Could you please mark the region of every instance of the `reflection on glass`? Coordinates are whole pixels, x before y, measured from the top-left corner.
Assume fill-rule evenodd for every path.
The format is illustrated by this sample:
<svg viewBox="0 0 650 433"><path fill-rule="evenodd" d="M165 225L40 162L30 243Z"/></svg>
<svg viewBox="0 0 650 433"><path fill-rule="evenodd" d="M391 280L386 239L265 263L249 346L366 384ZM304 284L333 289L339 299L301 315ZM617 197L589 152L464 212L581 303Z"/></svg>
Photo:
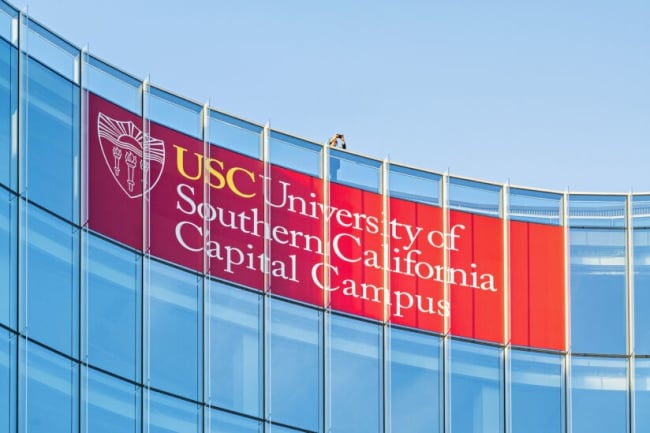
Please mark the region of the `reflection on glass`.
<svg viewBox="0 0 650 433"><path fill-rule="evenodd" d="M269 144L269 158L271 163L311 175L315 177L321 177L321 154L322 146L271 130Z"/></svg>
<svg viewBox="0 0 650 433"><path fill-rule="evenodd" d="M509 204L508 214L509 218L513 220L558 225L562 224L562 194L516 188L509 188L508 206Z"/></svg>
<svg viewBox="0 0 650 433"><path fill-rule="evenodd" d="M457 178L449 178L449 182L448 189L449 193L448 204L450 208L465 211L494 216L501 216L501 186Z"/></svg>
<svg viewBox="0 0 650 433"><path fill-rule="evenodd" d="M261 351L262 340L261 333L261 298L257 293L253 293L210 281L209 307L209 336L210 346L209 350L210 404L256 416L260 413L262 374Z"/></svg>
<svg viewBox="0 0 650 433"><path fill-rule="evenodd" d="M36 22L27 19L23 20L25 24L22 30L21 36L29 42L23 45L31 57L38 59L52 69L72 82L78 77L76 60L79 53L78 49Z"/></svg>
<svg viewBox="0 0 650 433"><path fill-rule="evenodd" d="M84 405L82 406L85 412L84 419L89 432L96 433L135 433L140 431L140 387L93 370L89 369L85 371L86 376L83 385Z"/></svg>
<svg viewBox="0 0 650 433"><path fill-rule="evenodd" d="M599 353L622 354L626 353L626 287L625 231L616 229L580 228L571 228L570 234L571 345L572 351L579 353Z"/></svg>
<svg viewBox="0 0 650 433"><path fill-rule="evenodd" d="M31 58L26 66L28 71L27 86L23 102L26 107L26 167L23 175L26 179L26 195L32 200L63 217L77 222L79 205L78 171L79 153L79 88Z"/></svg>
<svg viewBox="0 0 650 433"><path fill-rule="evenodd" d="M210 414L210 426L209 433L262 433L262 423L256 420L221 411L217 410L212 410Z"/></svg>
<svg viewBox="0 0 650 433"><path fill-rule="evenodd" d="M16 186L16 167L15 142L17 137L15 137L15 129L12 127L15 123L17 107L18 84L17 73L17 50L5 41L0 40L0 183L15 190Z"/></svg>
<svg viewBox="0 0 650 433"><path fill-rule="evenodd" d="M216 111L210 111L209 129L209 141L218 146L229 149L260 160L260 152L263 128L259 126Z"/></svg>
<svg viewBox="0 0 650 433"><path fill-rule="evenodd" d="M634 394L633 398L634 404L634 432L650 432L650 411L647 410L650 406L650 358L638 358L634 360Z"/></svg>
<svg viewBox="0 0 650 433"><path fill-rule="evenodd" d="M149 426L148 433L199 433L201 430L201 406L179 399L152 391L148 392L148 413Z"/></svg>
<svg viewBox="0 0 650 433"><path fill-rule="evenodd" d="M389 170L389 178L388 185L390 196L404 199L412 201L440 206L441 184L442 175L425 172L397 165L391 164Z"/></svg>
<svg viewBox="0 0 650 433"><path fill-rule="evenodd" d="M628 431L627 364L627 359L615 359L573 356L571 360L571 417L572 433L605 433L618 432L623 433Z"/></svg>
<svg viewBox="0 0 650 433"><path fill-rule="evenodd" d="M562 367L564 359L559 355L512 350L509 357L510 379L509 411L512 433L562 433L564 424L563 415L564 400Z"/></svg>
<svg viewBox="0 0 650 433"><path fill-rule="evenodd" d="M442 411L441 360L441 341L439 337L412 332L391 327L390 332L389 373L390 381L389 385L390 429L391 433L413 433L438 432L442 431Z"/></svg>
<svg viewBox="0 0 650 433"><path fill-rule="evenodd" d="M138 378L140 353L141 307L141 257L137 254L90 234L87 238L87 255L85 313L86 324L84 328L87 354L89 363L130 379L134 380Z"/></svg>
<svg viewBox="0 0 650 433"><path fill-rule="evenodd" d="M77 356L78 344L79 293L78 232L76 228L34 206L25 205L24 210L27 216L22 235L24 265L21 270L21 282L24 292L22 300L24 304L21 309L24 313L22 329L26 329L29 336L62 352L73 356Z"/></svg>
<svg viewBox="0 0 650 433"><path fill-rule="evenodd" d="M452 433L499 433L503 431L503 372L502 349L495 347L481 345L452 340L450 344L451 352L449 369L450 373L450 425Z"/></svg>
<svg viewBox="0 0 650 433"><path fill-rule="evenodd" d="M318 311L273 299L270 306L270 359L269 374L271 398L270 405L270 418L274 421L318 432L321 423L322 368L320 343L321 339L321 315Z"/></svg>
<svg viewBox="0 0 650 433"><path fill-rule="evenodd" d="M0 432L15 432L15 416L17 397L15 377L16 367L15 361L16 341L16 335L0 328Z"/></svg>
<svg viewBox="0 0 650 433"><path fill-rule="evenodd" d="M150 120L157 123L171 128L199 139L202 138L201 115L202 107L184 99L153 87L150 87L148 111Z"/></svg>
<svg viewBox="0 0 650 433"><path fill-rule="evenodd" d="M378 325L331 314L329 341L329 382L328 402L331 412L330 429L332 433L374 433L382 429L382 404L381 333Z"/></svg>
<svg viewBox="0 0 650 433"><path fill-rule="evenodd" d="M330 149L330 180L353 187L377 193L381 193L381 169L382 165L381 161L367 158L334 149Z"/></svg>
<svg viewBox="0 0 650 433"><path fill-rule="evenodd" d="M78 420L78 366L73 362L35 344L26 343L22 348L22 358L26 363L26 368L21 370L22 401L18 403L22 406L21 414L26 430L30 433L66 433L77 432Z"/></svg>
<svg viewBox="0 0 650 433"><path fill-rule="evenodd" d="M174 268L155 261L151 261L149 279L149 307L150 311L149 330L150 359L148 363L150 367L150 380L153 387L196 400L198 396L200 379L199 375L200 363L199 349L202 341L201 307L201 278L197 275Z"/></svg>
<svg viewBox="0 0 650 433"><path fill-rule="evenodd" d="M142 101L140 89L141 85L140 81L112 67L88 54L85 58L87 62L84 72L85 72L84 83L88 90L107 99L136 114L140 114L142 109Z"/></svg>
<svg viewBox="0 0 650 433"><path fill-rule="evenodd" d="M650 196L638 196L633 198L632 205L633 231L633 249L632 254L634 262L633 285L634 300L633 304L634 312L634 353L639 354L650 355L650 314L646 314L650 309Z"/></svg>
<svg viewBox="0 0 650 433"><path fill-rule="evenodd" d="M16 328L16 302L17 296L16 291L17 271L16 232L15 228L16 220L16 205L17 201L15 196L5 190L0 188L0 323L14 329Z"/></svg>

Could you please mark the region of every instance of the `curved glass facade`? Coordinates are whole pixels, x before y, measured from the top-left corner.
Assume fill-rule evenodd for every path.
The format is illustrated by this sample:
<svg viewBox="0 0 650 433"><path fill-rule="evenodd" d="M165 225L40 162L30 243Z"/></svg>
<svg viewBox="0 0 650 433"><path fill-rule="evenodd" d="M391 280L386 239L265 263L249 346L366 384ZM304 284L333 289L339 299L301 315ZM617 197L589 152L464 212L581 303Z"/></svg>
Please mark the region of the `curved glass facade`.
<svg viewBox="0 0 650 433"><path fill-rule="evenodd" d="M650 194L575 194L531 189L456 177L380 160L305 140L195 103L136 78L75 47L3 1L0 10L0 433L118 432L508 433L578 433L645 432L650 430L650 315Z"/></svg>

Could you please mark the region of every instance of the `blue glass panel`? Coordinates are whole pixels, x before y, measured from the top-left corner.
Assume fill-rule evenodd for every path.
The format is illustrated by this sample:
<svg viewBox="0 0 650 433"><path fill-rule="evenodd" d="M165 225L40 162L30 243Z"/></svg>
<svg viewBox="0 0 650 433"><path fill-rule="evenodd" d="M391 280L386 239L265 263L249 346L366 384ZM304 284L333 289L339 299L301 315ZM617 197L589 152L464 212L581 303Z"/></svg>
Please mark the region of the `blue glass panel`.
<svg viewBox="0 0 650 433"><path fill-rule="evenodd" d="M210 416L209 433L262 433L262 423L259 421L229 413L217 410L212 410Z"/></svg>
<svg viewBox="0 0 650 433"><path fill-rule="evenodd" d="M390 332L389 373L390 380L389 387L389 411L390 429L391 433L431 433L443 431L442 412L443 403L442 396L441 366L441 342L440 337L391 328Z"/></svg>
<svg viewBox="0 0 650 433"><path fill-rule="evenodd" d="M83 385L84 391L83 420L88 432L97 433L135 433L140 431L140 422L141 392L138 386L115 378L90 369L85 371L85 379Z"/></svg>
<svg viewBox="0 0 650 433"><path fill-rule="evenodd" d="M573 194L569 196L569 225L572 227L602 227L606 228L615 227L625 227L625 208L626 196L610 196Z"/></svg>
<svg viewBox="0 0 650 433"><path fill-rule="evenodd" d="M25 312L22 322L29 336L62 352L74 356L78 354L79 280L79 250L78 231L74 226L70 225L34 206L28 205L23 207L27 223L22 232L24 251L24 265L21 270L21 279L24 290L22 311Z"/></svg>
<svg viewBox="0 0 650 433"><path fill-rule="evenodd" d="M281 133L271 130L269 142L269 158L271 163L285 167L317 177L321 177L321 155L322 147L323 146Z"/></svg>
<svg viewBox="0 0 650 433"><path fill-rule="evenodd" d="M93 235L86 237L87 245L87 260L85 298L85 336L87 361L93 365L130 379L134 380L139 378L140 364L141 314L141 288L142 258L137 254Z"/></svg>
<svg viewBox="0 0 650 433"><path fill-rule="evenodd" d="M629 430L628 425L628 408L627 359L616 359L580 357L576 356L571 359L571 417L572 433L624 433Z"/></svg>
<svg viewBox="0 0 650 433"><path fill-rule="evenodd" d="M34 60L29 60L27 64L27 87L24 98L27 109L24 121L26 126L26 170L23 176L26 180L26 194L29 198L69 220L78 221L79 197L78 179L79 166L79 90L76 86Z"/></svg>
<svg viewBox="0 0 650 433"><path fill-rule="evenodd" d="M17 293L17 245L16 241L17 231L17 217L16 213L17 207L17 197L0 187L0 323L4 324L12 329L16 329Z"/></svg>
<svg viewBox="0 0 650 433"><path fill-rule="evenodd" d="M105 98L136 114L141 114L142 108L141 85L140 81L109 65L91 56L85 56L86 62L84 72L84 85L88 90Z"/></svg>
<svg viewBox="0 0 650 433"><path fill-rule="evenodd" d="M145 426L145 431L149 433L197 433L201 431L202 407L189 402L151 391L149 394L149 400L148 404L149 414L148 418L149 426Z"/></svg>
<svg viewBox="0 0 650 433"><path fill-rule="evenodd" d="M150 86L148 95L149 99L149 119L153 121L194 137L201 139L202 133L201 106L169 93Z"/></svg>
<svg viewBox="0 0 650 433"><path fill-rule="evenodd" d="M37 345L27 343L22 349L22 356L26 363L25 368L21 369L21 381L23 386L21 396L22 402L21 417L25 432L34 433L73 433L78 431L79 403L78 388L78 366L73 362Z"/></svg>
<svg viewBox="0 0 650 433"><path fill-rule="evenodd" d="M214 144L255 158L260 159L260 151L263 129L261 126L250 123L225 114L214 111L210 111L209 128L209 141Z"/></svg>
<svg viewBox="0 0 650 433"><path fill-rule="evenodd" d="M516 188L510 188L508 200L509 208L508 217L513 220L534 222L557 225L562 225L562 195L560 194Z"/></svg>
<svg viewBox="0 0 650 433"><path fill-rule="evenodd" d="M150 310L149 329L150 358L148 363L150 367L149 375L151 386L196 400L199 395L200 348L202 344L201 301L200 295L202 284L199 276L151 260L149 280L149 306Z"/></svg>
<svg viewBox="0 0 650 433"><path fill-rule="evenodd" d="M332 149L330 152L330 180L335 182L378 193L381 193L381 161L374 160L338 150Z"/></svg>
<svg viewBox="0 0 650 433"><path fill-rule="evenodd" d="M329 380L328 401L331 412L330 429L331 433L377 433L382 427L382 391L381 328L377 325L340 316L332 315L330 323L329 346Z"/></svg>
<svg viewBox="0 0 650 433"><path fill-rule="evenodd" d="M564 380L562 372L563 357L558 355L541 353L512 350L509 358L510 370L510 384L509 409L511 424L510 433L561 433L565 424L563 417L564 410L563 385Z"/></svg>
<svg viewBox="0 0 650 433"><path fill-rule="evenodd" d="M16 129L17 119L17 97L18 93L17 64L17 50L8 43L0 39L0 183L15 190L17 181L16 177L17 171L16 161L17 145Z"/></svg>
<svg viewBox="0 0 650 433"><path fill-rule="evenodd" d="M634 403L634 420L635 432L650 432L650 412L648 409L650 406L650 358L640 358L634 360Z"/></svg>
<svg viewBox="0 0 650 433"><path fill-rule="evenodd" d="M570 233L571 338L571 347L573 352L584 353L602 353L621 354L626 353L626 292L625 279L626 269L625 250L626 240L624 231L615 229L585 229L571 228Z"/></svg>
<svg viewBox="0 0 650 433"><path fill-rule="evenodd" d="M322 351L319 343L322 339L321 324L321 312L278 300L272 300L270 307L270 365L267 372L270 383L270 420L318 432L322 419L321 415L322 401Z"/></svg>
<svg viewBox="0 0 650 433"><path fill-rule="evenodd" d="M3 1L4 2L0 2L0 37L1 37L7 40L12 40L12 36L13 22L18 16L18 11Z"/></svg>
<svg viewBox="0 0 650 433"><path fill-rule="evenodd" d="M260 295L210 281L209 309L210 373L210 404L257 416L261 413L261 397L262 375L261 348L262 344L261 327L261 313L262 301Z"/></svg>
<svg viewBox="0 0 650 433"><path fill-rule="evenodd" d="M650 310L650 196L635 196L632 200L633 238L633 249L632 254L634 262L633 285L634 300L633 304L634 312L634 353L650 355L650 315L646 313Z"/></svg>
<svg viewBox="0 0 650 433"><path fill-rule="evenodd" d="M442 175L431 173L392 164L389 167L389 192L391 196L413 201L440 206L441 184Z"/></svg>
<svg viewBox="0 0 650 433"><path fill-rule="evenodd" d="M16 368L16 335L2 328L0 328L0 432L14 432L16 428L16 415L17 392L15 376Z"/></svg>
<svg viewBox="0 0 650 433"><path fill-rule="evenodd" d="M450 425L452 433L471 433L475 432L490 433L503 432L503 371L502 350L498 348L453 340L451 344L450 385Z"/></svg>
<svg viewBox="0 0 650 433"><path fill-rule="evenodd" d="M74 81L78 79L77 60L79 53L78 49L51 32L36 22L28 19L24 21L26 24L21 31L22 42L21 47L25 49L30 56L39 60L69 80Z"/></svg>
<svg viewBox="0 0 650 433"><path fill-rule="evenodd" d="M448 202L450 208L475 213L497 216L501 216L501 186L457 178L449 178L448 193L449 197Z"/></svg>
<svg viewBox="0 0 650 433"><path fill-rule="evenodd" d="M634 228L650 228L650 195L639 195L637 196L632 196L632 205L631 203L632 211L632 217L633 221L632 223Z"/></svg>

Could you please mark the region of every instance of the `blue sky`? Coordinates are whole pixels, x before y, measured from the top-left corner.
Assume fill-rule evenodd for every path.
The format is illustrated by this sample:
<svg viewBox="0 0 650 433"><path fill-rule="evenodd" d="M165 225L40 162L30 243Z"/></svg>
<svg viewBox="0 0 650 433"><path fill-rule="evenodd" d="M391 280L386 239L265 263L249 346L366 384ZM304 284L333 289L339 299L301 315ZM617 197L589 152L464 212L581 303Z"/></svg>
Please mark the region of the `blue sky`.
<svg viewBox="0 0 650 433"><path fill-rule="evenodd" d="M650 2L643 0L455 0L349 1L261 0L195 0L191 1L151 0L13 0L14 5L76 45L85 46L97 57L166 89L221 110L310 140L325 141L335 132L345 133L350 149L366 155L456 175L522 186L574 192L650 192Z"/></svg>

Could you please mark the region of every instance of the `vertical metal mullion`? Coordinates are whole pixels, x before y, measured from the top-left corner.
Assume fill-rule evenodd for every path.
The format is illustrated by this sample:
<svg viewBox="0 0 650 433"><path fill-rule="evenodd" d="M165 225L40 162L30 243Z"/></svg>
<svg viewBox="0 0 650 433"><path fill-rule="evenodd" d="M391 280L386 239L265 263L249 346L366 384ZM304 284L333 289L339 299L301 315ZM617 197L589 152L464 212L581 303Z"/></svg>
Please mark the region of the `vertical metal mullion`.
<svg viewBox="0 0 650 433"><path fill-rule="evenodd" d="M25 142L24 138L26 135L23 131L24 88L25 82L23 75L25 67L23 59L23 46L25 42L22 32L24 18L23 13L19 12L17 17L13 22L13 35L17 50L17 86L16 117L15 124L16 134L13 139L16 143L16 193L15 197L16 203L16 250L17 254L16 269L16 315L15 324L17 332L16 337L16 346L15 360L16 366L14 378L16 386L15 424L17 433L28 428L21 429L21 423L26 422L20 417L23 406L21 402L22 393L26 393L26 386L21 384L21 371L25 369L25 377L27 377L27 364L21 366L21 346L26 345L26 340L20 337L24 330L21 323L23 320L21 311L24 295L24 278L21 274L21 270L25 265L26 251L23 251L21 235L21 221L23 217L23 212L21 208L22 168L22 158Z"/></svg>
<svg viewBox="0 0 650 433"><path fill-rule="evenodd" d="M263 432L269 432L272 430L269 424L272 417L270 413L270 385L272 374L272 369L270 363L270 353L271 316L269 299L270 285L270 239L268 231L271 223L270 218L270 208L267 203L269 202L270 188L269 143L270 125L268 121L262 131L260 142L260 147L263 166L263 218L264 222L263 239L263 252L264 258L262 266L263 276L262 307L262 376L262 402L261 407L263 423Z"/></svg>
<svg viewBox="0 0 650 433"><path fill-rule="evenodd" d="M140 360L140 380L142 384L140 399L140 415L141 433L149 432L149 399L150 385L148 376L149 370L148 366L149 360L148 348L149 342L148 334L149 330L149 322L148 293L149 289L148 278L149 266L146 248L146 210L145 206L146 200L146 192L145 177L143 173L143 192L141 200L141 213L142 245L140 254L142 254L141 285L141 310L140 349L141 353ZM143 139L143 146L146 139L147 130L146 126L147 106L148 78L142 82L141 89L141 112Z"/></svg>
<svg viewBox="0 0 650 433"><path fill-rule="evenodd" d="M211 363L210 324L212 309L210 300L211 290L211 283L209 279L209 256L204 252L202 256L202 292L203 294L201 316L202 321L201 352L202 365L198 370L201 374L200 379L202 411L203 412L202 427L202 431L206 432L210 431L211 411L208 404L210 396ZM203 173L207 173L207 169L209 154L209 102L205 102L202 111L201 121L203 145ZM208 215L204 215L202 223L203 229L204 245L208 245L210 238ZM203 181L203 203L210 203L210 189L208 183Z"/></svg>
<svg viewBox="0 0 650 433"><path fill-rule="evenodd" d="M510 374L509 369L509 359L511 344L510 313L510 260L509 203L508 199L509 195L509 185L505 184L502 188L501 195L501 209L503 240L503 254L502 258L503 268L503 303L504 307L503 318L503 323L504 341L505 345L501 362L503 363L503 374L502 378L503 382L503 416L504 430L506 433L510 432L509 405L510 398L509 385Z"/></svg>
<svg viewBox="0 0 650 433"><path fill-rule="evenodd" d="M84 367L88 365L87 357L83 356L87 345L83 339L85 326L84 313L88 311L86 303L88 298L84 295L84 291L87 287L87 282L84 277L84 268L88 258L84 232L84 217L85 213L83 210L85 203L85 178L83 174L84 159L86 155L87 141L85 138L87 117L86 112L87 105L84 94L84 90L85 78L83 66L85 57L85 49L78 54L77 74L79 85L79 161L77 168L79 175L77 179L79 196L78 212L79 248L78 279L79 289L78 316L78 354L80 362L78 376L78 432L87 431L89 429L83 429L83 401L88 399L82 399L84 379ZM87 374L86 375L86 391L88 383Z"/></svg>
<svg viewBox="0 0 650 433"><path fill-rule="evenodd" d="M570 221L569 214L569 192L564 191L562 201L562 220L564 235L564 263L565 267L564 278L565 312L565 343L564 372L564 410L565 432L571 433L572 429L571 416L571 352L570 329L571 325L570 308L571 297L570 296L570 275L569 234L569 225Z"/></svg>
<svg viewBox="0 0 650 433"><path fill-rule="evenodd" d="M634 301L634 253L633 248L634 244L633 239L633 215L632 196L629 192L626 197L625 218L626 242L626 283L627 288L626 292L627 296L627 337L628 381L628 412L629 416L628 425L628 431L632 432L635 431L635 394L634 396L635 384L634 378L635 370L635 356Z"/></svg>
<svg viewBox="0 0 650 433"><path fill-rule="evenodd" d="M322 388L321 392L322 404L322 422L321 424L322 432L328 432L330 421L330 407L328 395L330 388L328 381L330 377L329 366L329 346L328 341L329 333L329 291L324 289L323 295L321 347L322 377ZM329 145L324 145L322 151L323 205L323 209L328 212L330 204L330 150ZM330 258L330 224L328 218L323 218L323 244L324 248L323 261L324 265L323 270L323 277L324 287L329 289L330 285L330 274L329 270Z"/></svg>
<svg viewBox="0 0 650 433"><path fill-rule="evenodd" d="M450 327L450 313L444 317L444 325L442 341L442 359L440 375L442 383L442 418L441 427L444 432L451 432L450 383L450 346L451 342L449 333ZM448 172L442 175L441 190L441 199L443 222L443 233L449 233L448 187L449 177ZM444 275L443 290L443 297L447 305L450 305L450 287L448 277L448 272L445 271ZM443 249L443 267L446 271L449 266L449 249L445 242Z"/></svg>
<svg viewBox="0 0 650 433"><path fill-rule="evenodd" d="M390 302L391 298L390 283L390 264L389 260L390 250L390 239L389 225L390 217L389 213L390 209L388 195L389 189L388 178L389 168L388 157L382 162L381 181L381 187L383 214L383 289L383 304L384 302L382 329L382 383L379 390L384 398L380 399L382 406L380 409L383 413L383 431L387 433L391 431L391 415L390 411L391 405L390 397L391 381L391 375L389 362L390 358Z"/></svg>

